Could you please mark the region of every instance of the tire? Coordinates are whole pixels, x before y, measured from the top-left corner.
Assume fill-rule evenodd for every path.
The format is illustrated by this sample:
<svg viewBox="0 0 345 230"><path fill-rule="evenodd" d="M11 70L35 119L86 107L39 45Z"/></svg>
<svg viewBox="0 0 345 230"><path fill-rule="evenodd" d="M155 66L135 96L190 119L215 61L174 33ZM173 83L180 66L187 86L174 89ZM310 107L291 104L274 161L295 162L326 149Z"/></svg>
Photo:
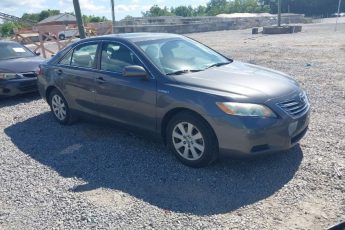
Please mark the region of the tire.
<svg viewBox="0 0 345 230"><path fill-rule="evenodd" d="M65 35L64 34L60 34L59 37L60 40L65 40Z"/></svg>
<svg viewBox="0 0 345 230"><path fill-rule="evenodd" d="M49 97L49 103L51 110L52 113L54 117L59 123L63 125L67 125L71 124L76 121L76 117L75 116L69 108L67 101L59 91L55 89L54 89L50 92Z"/></svg>
<svg viewBox="0 0 345 230"><path fill-rule="evenodd" d="M198 168L203 167L208 165L217 159L219 151L217 139L212 128L202 118L195 114L191 112L181 112L174 116L169 122L167 126L166 132L167 144L170 149L181 162L186 165L192 167Z"/></svg>

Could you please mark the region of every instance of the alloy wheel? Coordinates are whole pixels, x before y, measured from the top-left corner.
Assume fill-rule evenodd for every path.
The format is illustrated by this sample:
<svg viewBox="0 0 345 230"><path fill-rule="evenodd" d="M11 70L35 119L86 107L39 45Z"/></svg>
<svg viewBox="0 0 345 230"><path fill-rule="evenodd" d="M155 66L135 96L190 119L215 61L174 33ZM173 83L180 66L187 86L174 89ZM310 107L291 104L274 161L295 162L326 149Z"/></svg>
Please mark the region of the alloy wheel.
<svg viewBox="0 0 345 230"><path fill-rule="evenodd" d="M187 122L180 122L174 127L172 135L172 140L176 151L184 158L188 160L197 160L201 158L203 154L205 149L205 145L204 138L202 134L195 125L192 124Z"/></svg>
<svg viewBox="0 0 345 230"><path fill-rule="evenodd" d="M66 106L63 100L59 95L55 94L52 98L52 109L54 113L54 114L58 119L62 121L66 119L66 114L67 114L66 110Z"/></svg>

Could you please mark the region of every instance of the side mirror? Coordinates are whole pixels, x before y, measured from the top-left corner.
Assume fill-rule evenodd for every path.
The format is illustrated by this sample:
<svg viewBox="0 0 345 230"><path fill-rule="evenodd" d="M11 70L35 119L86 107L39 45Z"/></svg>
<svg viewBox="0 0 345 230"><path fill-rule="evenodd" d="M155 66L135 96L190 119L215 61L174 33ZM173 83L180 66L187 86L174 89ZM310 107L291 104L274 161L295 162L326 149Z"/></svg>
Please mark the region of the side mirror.
<svg viewBox="0 0 345 230"><path fill-rule="evenodd" d="M135 65L131 65L129 66L125 66L123 70L123 76L126 77L130 77L145 78L145 80L148 76L146 70L141 66Z"/></svg>
<svg viewBox="0 0 345 230"><path fill-rule="evenodd" d="M42 53L36 51L34 52L36 56L40 56L41 54Z"/></svg>

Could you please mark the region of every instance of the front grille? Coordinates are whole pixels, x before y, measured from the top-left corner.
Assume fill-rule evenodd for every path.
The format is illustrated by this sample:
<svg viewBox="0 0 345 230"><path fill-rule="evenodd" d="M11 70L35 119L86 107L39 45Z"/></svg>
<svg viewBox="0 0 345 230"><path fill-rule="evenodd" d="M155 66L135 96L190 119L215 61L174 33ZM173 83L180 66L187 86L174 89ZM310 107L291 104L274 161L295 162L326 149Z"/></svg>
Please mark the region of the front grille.
<svg viewBox="0 0 345 230"><path fill-rule="evenodd" d="M306 95L304 94L306 93L300 93L296 98L287 100L283 102L278 103L278 106L284 111L292 117L295 118L302 116L309 108L309 103Z"/></svg>

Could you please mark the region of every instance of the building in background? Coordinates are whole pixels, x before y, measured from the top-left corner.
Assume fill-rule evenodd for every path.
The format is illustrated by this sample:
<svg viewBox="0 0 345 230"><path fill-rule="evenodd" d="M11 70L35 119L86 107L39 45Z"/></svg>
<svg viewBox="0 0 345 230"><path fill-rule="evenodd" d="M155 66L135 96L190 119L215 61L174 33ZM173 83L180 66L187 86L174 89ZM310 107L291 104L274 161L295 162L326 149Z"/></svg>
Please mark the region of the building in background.
<svg viewBox="0 0 345 230"><path fill-rule="evenodd" d="M77 23L76 18L74 15L66 13L65 13L57 15L51 16L37 23L37 24L34 29L34 30L51 34L62 40L66 38L71 37L77 35Z"/></svg>

